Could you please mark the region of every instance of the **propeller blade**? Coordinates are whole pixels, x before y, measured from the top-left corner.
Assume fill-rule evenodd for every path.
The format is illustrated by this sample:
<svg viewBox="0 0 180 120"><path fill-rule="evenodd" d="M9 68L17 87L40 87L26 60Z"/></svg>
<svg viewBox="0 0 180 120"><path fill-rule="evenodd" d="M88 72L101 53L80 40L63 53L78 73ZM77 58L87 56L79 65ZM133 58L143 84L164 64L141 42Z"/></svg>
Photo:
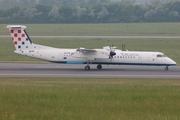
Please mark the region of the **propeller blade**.
<svg viewBox="0 0 180 120"><path fill-rule="evenodd" d="M109 46L110 50L109 56L109 60L110 58L112 62L112 60L113 56L117 54L113 51L115 51L114 46L114 44L111 45L113 46Z"/></svg>
<svg viewBox="0 0 180 120"><path fill-rule="evenodd" d="M125 51L126 44L122 44L122 51Z"/></svg>

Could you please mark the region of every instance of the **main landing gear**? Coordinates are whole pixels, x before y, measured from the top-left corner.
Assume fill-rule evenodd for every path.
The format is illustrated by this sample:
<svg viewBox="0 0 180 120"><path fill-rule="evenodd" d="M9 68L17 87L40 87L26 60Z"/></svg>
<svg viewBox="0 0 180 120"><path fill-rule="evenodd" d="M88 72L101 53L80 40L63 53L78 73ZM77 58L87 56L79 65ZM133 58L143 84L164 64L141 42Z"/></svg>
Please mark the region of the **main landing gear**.
<svg viewBox="0 0 180 120"><path fill-rule="evenodd" d="M86 66L85 67L86 72L87 71L90 70L90 66L88 65Z"/></svg>
<svg viewBox="0 0 180 120"><path fill-rule="evenodd" d="M85 67L86 72L87 71L90 70L90 67L88 63ZM97 67L98 70L101 70L102 69L102 65L100 64L98 64Z"/></svg>
<svg viewBox="0 0 180 120"><path fill-rule="evenodd" d="M90 69L89 63L90 65L91 63L88 59L87 64L85 67L85 70L87 71L91 70Z"/></svg>
<svg viewBox="0 0 180 120"><path fill-rule="evenodd" d="M100 64L98 64L97 67L98 70L101 70L102 69L102 65Z"/></svg>
<svg viewBox="0 0 180 120"><path fill-rule="evenodd" d="M166 66L165 69L166 71L169 70L168 66Z"/></svg>

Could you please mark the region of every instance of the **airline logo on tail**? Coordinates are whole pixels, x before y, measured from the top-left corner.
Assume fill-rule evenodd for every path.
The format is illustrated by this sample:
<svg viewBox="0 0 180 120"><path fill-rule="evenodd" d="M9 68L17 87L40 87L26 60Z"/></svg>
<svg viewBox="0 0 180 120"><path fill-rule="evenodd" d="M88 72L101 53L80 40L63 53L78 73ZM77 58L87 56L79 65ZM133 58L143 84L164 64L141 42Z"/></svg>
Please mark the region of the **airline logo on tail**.
<svg viewBox="0 0 180 120"><path fill-rule="evenodd" d="M27 34L25 30L26 26L18 25L10 25L6 27L9 28L9 31L11 35L13 43L16 49L17 50L28 49L32 47L32 42L28 35Z"/></svg>

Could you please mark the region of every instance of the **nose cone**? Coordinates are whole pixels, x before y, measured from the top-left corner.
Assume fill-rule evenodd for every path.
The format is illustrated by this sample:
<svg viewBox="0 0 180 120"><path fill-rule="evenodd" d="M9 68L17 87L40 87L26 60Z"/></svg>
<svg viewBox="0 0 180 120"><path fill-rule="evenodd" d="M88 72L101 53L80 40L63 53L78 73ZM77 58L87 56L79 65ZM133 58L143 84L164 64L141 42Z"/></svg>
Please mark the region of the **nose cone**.
<svg viewBox="0 0 180 120"><path fill-rule="evenodd" d="M178 64L176 62L172 60L174 65Z"/></svg>
<svg viewBox="0 0 180 120"><path fill-rule="evenodd" d="M169 65L174 66L176 65L176 62L173 60L169 58L168 63Z"/></svg>

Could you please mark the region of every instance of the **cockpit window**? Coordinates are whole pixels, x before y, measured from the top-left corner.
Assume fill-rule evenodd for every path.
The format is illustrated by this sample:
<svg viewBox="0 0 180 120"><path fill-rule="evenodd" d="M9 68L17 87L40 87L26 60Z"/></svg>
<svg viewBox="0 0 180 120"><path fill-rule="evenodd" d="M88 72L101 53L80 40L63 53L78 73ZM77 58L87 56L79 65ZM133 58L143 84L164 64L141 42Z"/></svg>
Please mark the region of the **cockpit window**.
<svg viewBox="0 0 180 120"><path fill-rule="evenodd" d="M166 57L166 55L162 54L157 54L157 57Z"/></svg>

